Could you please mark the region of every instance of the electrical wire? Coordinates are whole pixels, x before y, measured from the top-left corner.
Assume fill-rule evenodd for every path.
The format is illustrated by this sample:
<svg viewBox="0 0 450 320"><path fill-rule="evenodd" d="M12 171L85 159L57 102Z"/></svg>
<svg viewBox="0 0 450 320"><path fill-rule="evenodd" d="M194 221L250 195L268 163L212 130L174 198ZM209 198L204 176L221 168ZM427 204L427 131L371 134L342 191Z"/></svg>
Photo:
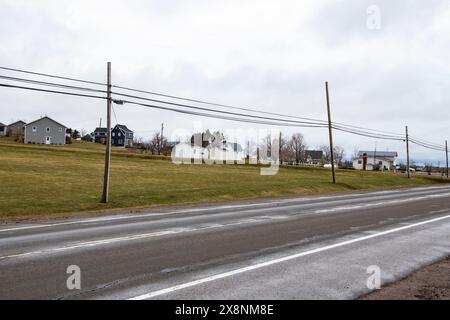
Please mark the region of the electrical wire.
<svg viewBox="0 0 450 320"><path fill-rule="evenodd" d="M223 104L188 98L185 98L177 96L160 93L149 91L134 89L121 86L117 86L113 85L112 88L120 89L135 92L148 94L162 97L185 101L203 104L225 108L231 109L251 112L270 115L278 116L303 120L318 122L326 124L328 122L324 120L295 116L278 113L263 111L255 109L249 108L239 107Z"/></svg>
<svg viewBox="0 0 450 320"><path fill-rule="evenodd" d="M112 92L113 95L123 96L129 98L165 104L192 109L218 113L233 115L233 116L248 117L265 120L276 121L280 121L292 123L297 124L320 125L326 125L321 123L313 122L299 121L282 119L278 118L273 118L246 114L233 112L216 110L208 108L199 107L195 106L172 102L163 101L163 100L145 98L143 97L124 94L119 93L115 92Z"/></svg>
<svg viewBox="0 0 450 320"><path fill-rule="evenodd" d="M183 110L172 108L155 105L148 104L132 101L124 100L123 102L127 104L132 104L145 107L158 109L180 113L185 114L205 117L212 118L227 120L239 122L243 122L259 124L263 124L277 126L300 127L316 128L320 128L327 127L324 125L319 125L297 124L287 123L271 121L267 121L255 120L243 118L232 117L206 113L193 111Z"/></svg>
<svg viewBox="0 0 450 320"><path fill-rule="evenodd" d="M40 81L29 79L12 77L0 75L0 79L4 79L10 81L21 82L25 83L38 85L43 86L48 86L66 89L77 90L95 92L101 93L105 93L106 95L107 91L106 90L102 90L90 88L76 86L61 84L60 83L48 82Z"/></svg>
<svg viewBox="0 0 450 320"><path fill-rule="evenodd" d="M96 85L106 86L106 84L104 83L97 82L79 79L54 75L50 74L34 72L30 71L5 67L0 67L0 69L10 71L16 72L23 73L40 76L49 77L58 79L71 81Z"/></svg>
<svg viewBox="0 0 450 320"><path fill-rule="evenodd" d="M323 128L328 126L327 121L318 119L294 116L271 112L262 111L254 109L238 107L195 99L185 98L177 96L113 85L112 88L153 95L173 99L237 110L245 111L253 113L282 117L283 118L264 117L251 114L240 113L201 107L156 99L151 99L143 97L116 92L111 93L119 96L157 103L202 111L203 112L190 111L130 101L122 101L127 103L181 113L200 116L234 121L283 126ZM336 130L352 134L371 138L398 141L405 141L406 139L403 134L380 130L361 127L338 122L332 122L332 128ZM69 85L58 83L41 81L0 75L0 79L11 81L21 82L35 85L52 87L69 90L75 90L102 93L107 93L107 91L96 89ZM0 69L10 71L46 77L95 85L106 86L106 84L98 82L43 73L34 72L25 70L3 67L0 66ZM107 97L63 91L51 90L29 87L12 85L3 83L0 86L3 87L66 95L91 98L103 99L107 100ZM440 151L445 151L445 148L439 145L414 136L410 136L410 142L428 149ZM117 123L117 117L113 108L114 115ZM222 115L224 114L231 115L232 117ZM291 120L291 119L297 119L303 121Z"/></svg>
<svg viewBox="0 0 450 320"><path fill-rule="evenodd" d="M52 93L57 94L74 96L90 98L94 98L107 100L107 98L106 97L91 95L74 93L70 92L67 92L52 90L29 87L12 85L0 83L0 87L12 88L26 90L41 92Z"/></svg>

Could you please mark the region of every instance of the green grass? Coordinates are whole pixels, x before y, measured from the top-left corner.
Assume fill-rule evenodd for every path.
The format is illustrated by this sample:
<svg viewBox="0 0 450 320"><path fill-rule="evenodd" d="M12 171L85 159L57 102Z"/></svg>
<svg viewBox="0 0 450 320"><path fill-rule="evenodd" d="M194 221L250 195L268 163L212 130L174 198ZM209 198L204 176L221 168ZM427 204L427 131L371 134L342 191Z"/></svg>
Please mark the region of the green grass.
<svg viewBox="0 0 450 320"><path fill-rule="evenodd" d="M281 168L276 176L261 176L257 166L231 165L176 165L169 161L152 159L152 157L132 154L122 149L113 151L111 170L110 203L106 205L100 203L103 177L104 159L104 146L92 143L76 143L66 146L46 146L18 144L5 138L0 138L0 220L4 220L29 217L45 217L65 215L71 213L111 209L134 208L174 204L187 204L203 202L217 202L242 199L323 193L365 189L395 187L439 183L445 180L425 177L414 177L411 181L401 174L348 171L338 171L337 175L338 185L330 184L330 171L323 169L301 168Z"/></svg>

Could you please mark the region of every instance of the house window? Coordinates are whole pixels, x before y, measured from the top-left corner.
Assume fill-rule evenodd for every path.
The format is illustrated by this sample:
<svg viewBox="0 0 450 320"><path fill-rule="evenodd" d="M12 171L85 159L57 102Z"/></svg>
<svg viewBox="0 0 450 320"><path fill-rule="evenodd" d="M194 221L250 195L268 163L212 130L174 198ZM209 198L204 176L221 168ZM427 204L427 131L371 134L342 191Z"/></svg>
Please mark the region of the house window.
<svg viewBox="0 0 450 320"><path fill-rule="evenodd" d="M32 132L37 132L37 127L35 126L32 127Z"/></svg>
<svg viewBox="0 0 450 320"><path fill-rule="evenodd" d="M115 133L113 131L112 136L115 137Z"/></svg>
<svg viewBox="0 0 450 320"><path fill-rule="evenodd" d="M384 164L383 163L382 161L379 161L379 164L380 166Z"/></svg>
<svg viewBox="0 0 450 320"><path fill-rule="evenodd" d="M50 127L47 127L46 130L47 133L50 133Z"/></svg>
<svg viewBox="0 0 450 320"><path fill-rule="evenodd" d="M63 130L63 128L61 126L59 129L59 132L62 132Z"/></svg>
<svg viewBox="0 0 450 320"><path fill-rule="evenodd" d="M118 136L121 137L121 133L119 131Z"/></svg>
<svg viewBox="0 0 450 320"><path fill-rule="evenodd" d="M362 161L360 160L358 160L358 164L362 164Z"/></svg>

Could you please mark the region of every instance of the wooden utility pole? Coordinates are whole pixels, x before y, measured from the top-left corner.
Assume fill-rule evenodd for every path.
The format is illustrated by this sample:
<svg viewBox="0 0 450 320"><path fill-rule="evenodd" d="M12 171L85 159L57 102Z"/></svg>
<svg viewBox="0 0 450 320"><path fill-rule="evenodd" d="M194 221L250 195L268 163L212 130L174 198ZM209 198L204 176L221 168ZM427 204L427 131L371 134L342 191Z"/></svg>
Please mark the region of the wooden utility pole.
<svg viewBox="0 0 450 320"><path fill-rule="evenodd" d="M448 180L449 177L449 169L448 154L448 143L446 139L445 143L446 149L446 174Z"/></svg>
<svg viewBox="0 0 450 320"><path fill-rule="evenodd" d="M282 133L280 130L279 137L279 162L281 166L283 164L282 153Z"/></svg>
<svg viewBox="0 0 450 320"><path fill-rule="evenodd" d="M111 108L112 104L111 91L112 86L111 85L111 64L112 63L108 62L107 67L107 124L106 145L105 166L104 175L104 179L102 199L102 203L108 203L109 199L109 182L110 170L111 148Z"/></svg>
<svg viewBox="0 0 450 320"><path fill-rule="evenodd" d="M163 149L164 133L164 123L162 123L161 126L161 130L160 145L159 155L161 155L162 149Z"/></svg>
<svg viewBox="0 0 450 320"><path fill-rule="evenodd" d="M332 175L333 183L336 184L335 166L334 161L334 149L333 145L332 126L331 115L330 104L329 93L328 82L325 83L326 89L327 108L328 118L329 136L330 150L330 154L332 169Z"/></svg>
<svg viewBox="0 0 450 320"><path fill-rule="evenodd" d="M407 168L406 166L408 178L410 178L410 164L409 147L409 139L408 126L406 126L406 142L407 158Z"/></svg>

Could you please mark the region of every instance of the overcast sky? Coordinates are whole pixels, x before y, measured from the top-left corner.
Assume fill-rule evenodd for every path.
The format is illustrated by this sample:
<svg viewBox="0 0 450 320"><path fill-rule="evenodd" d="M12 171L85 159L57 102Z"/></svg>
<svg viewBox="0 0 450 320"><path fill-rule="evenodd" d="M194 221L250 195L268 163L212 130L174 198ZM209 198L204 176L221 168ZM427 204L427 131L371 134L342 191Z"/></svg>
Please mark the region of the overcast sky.
<svg viewBox="0 0 450 320"><path fill-rule="evenodd" d="M330 81L333 120L360 126L402 133L407 123L413 135L442 144L450 135L450 62L450 2L402 0L392 1L316 1L193 1L160 1L138 0L124 1L0 0L0 65L104 82L106 77L106 61L113 62L113 84L299 116L326 119L325 81ZM70 127L92 131L105 116L105 102L85 98L65 97L0 88L1 107L0 122L8 123L16 119L34 120L44 114ZM134 130L138 136L150 137L164 121L168 136L180 128L191 132L198 127L225 130L242 127L261 128L251 125L193 117L139 107L127 105L115 107L118 121ZM355 148L397 151L404 158L404 144L335 133L335 143L344 147L349 157ZM327 143L327 132L323 129L282 128L285 135L298 131L304 133L309 146L314 148ZM445 154L412 146L412 159L430 158L443 163ZM0 71L5 76L13 73Z"/></svg>

